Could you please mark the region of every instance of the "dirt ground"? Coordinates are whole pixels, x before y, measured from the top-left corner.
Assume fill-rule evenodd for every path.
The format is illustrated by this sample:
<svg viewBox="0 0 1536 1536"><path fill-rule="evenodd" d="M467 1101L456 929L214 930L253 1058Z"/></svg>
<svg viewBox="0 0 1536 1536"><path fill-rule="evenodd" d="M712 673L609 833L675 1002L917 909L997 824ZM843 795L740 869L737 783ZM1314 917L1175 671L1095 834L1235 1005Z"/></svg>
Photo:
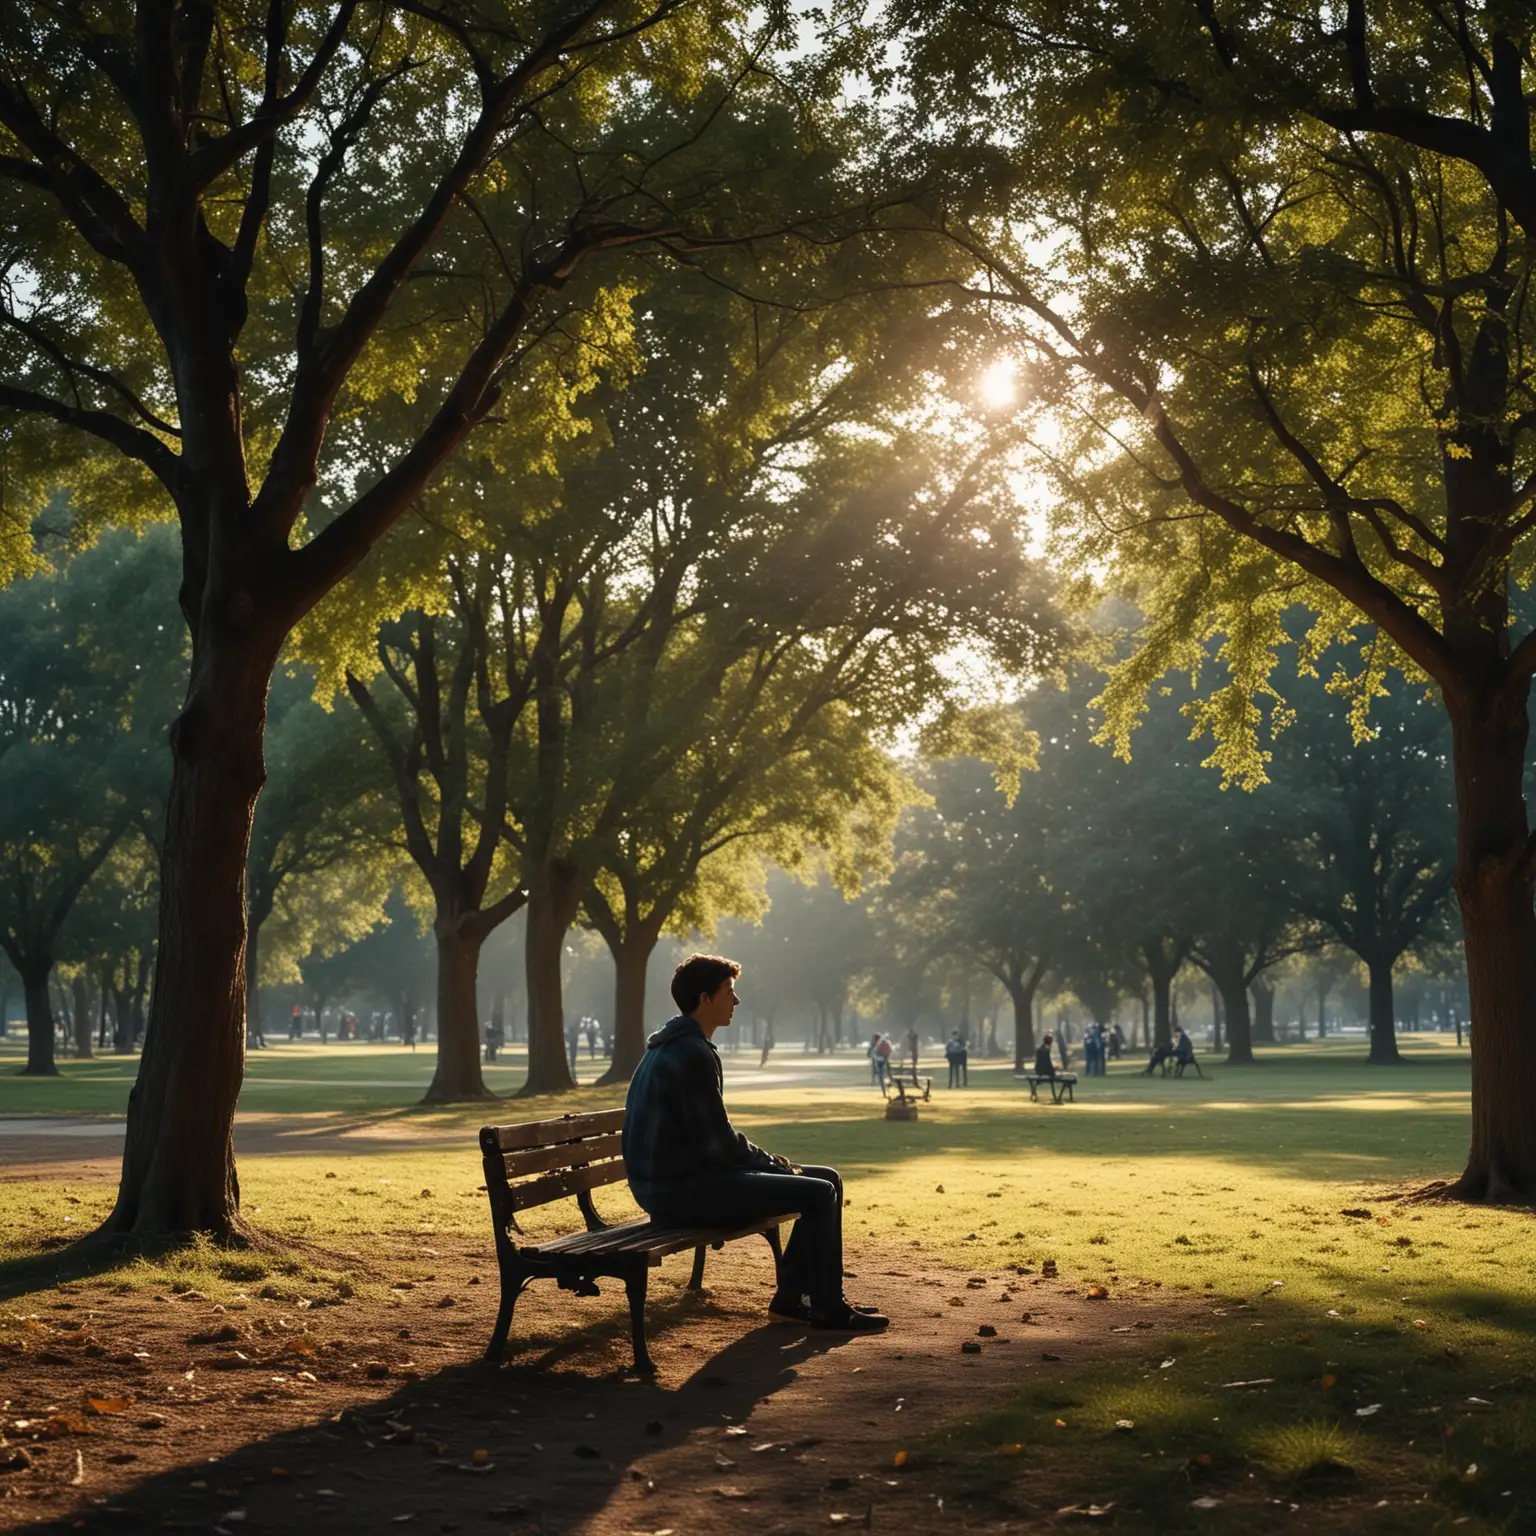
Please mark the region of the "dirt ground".
<svg viewBox="0 0 1536 1536"><path fill-rule="evenodd" d="M0 1530L192 1530L230 1533L307 1529L559 1533L587 1536L734 1531L777 1533L831 1529L1021 1531L1055 1514L1031 1499L1025 1447L1007 1498L969 1494L946 1452L945 1428L1019 1384L1065 1383L1083 1366L1111 1355L1153 1351L1158 1333L1208 1318L1207 1303L1132 1296L1105 1306L1061 1282L994 1271L936 1270L906 1250L858 1245L849 1294L882 1305L896 1321L884 1337L840 1340L765 1321L772 1269L766 1244L743 1240L710 1257L709 1296L686 1292L687 1254L654 1271L648 1322L659 1375L648 1383L625 1373L630 1359L621 1286L584 1300L540 1284L520 1301L508 1363L495 1370L480 1362L495 1308L495 1260L475 1243L444 1238L400 1252L416 1272L429 1259L432 1275L383 1299L322 1307L255 1294L226 1308L199 1296L117 1295L110 1280L81 1280L25 1302L21 1349L0 1359Z"/></svg>

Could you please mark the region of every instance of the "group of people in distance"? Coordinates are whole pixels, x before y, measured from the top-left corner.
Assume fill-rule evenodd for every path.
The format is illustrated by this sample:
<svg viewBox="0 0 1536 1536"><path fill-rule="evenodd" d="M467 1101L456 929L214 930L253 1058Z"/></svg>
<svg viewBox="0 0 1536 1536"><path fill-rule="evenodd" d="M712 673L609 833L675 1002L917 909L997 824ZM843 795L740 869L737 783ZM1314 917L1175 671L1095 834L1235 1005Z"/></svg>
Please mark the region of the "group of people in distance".
<svg viewBox="0 0 1536 1536"><path fill-rule="evenodd" d="M871 1065L871 1082L883 1090L889 1081L896 1050L892 1038L877 1031L872 1034L866 1053ZM952 1088L968 1086L968 1046L958 1030L952 1030L944 1046L944 1053L949 1070L948 1086ZM915 1029L908 1031L904 1042L906 1059L915 1078L918 1069L920 1050L920 1039Z"/></svg>
<svg viewBox="0 0 1536 1536"><path fill-rule="evenodd" d="M1105 1075L1105 1059L1119 1059L1124 1046L1117 1024L1107 1031L1095 1022L1084 1035L1085 1075ZM1181 1070L1191 1064L1202 1077L1191 1039L1181 1027L1175 1027L1171 1043L1161 1042L1154 1047L1143 1075L1149 1075L1169 1061ZM1052 1033L1045 1033L1035 1053L1034 1075L1051 1079L1057 1075L1053 1048L1057 1037ZM1066 1064L1066 1055L1063 1049L1063 1071Z"/></svg>
<svg viewBox="0 0 1536 1536"><path fill-rule="evenodd" d="M1107 1030L1101 1023L1093 1022L1085 1029L1082 1042L1084 1057L1084 1074L1088 1076L1106 1076L1108 1061L1121 1059L1125 1042L1118 1023L1112 1024Z"/></svg>
<svg viewBox="0 0 1536 1536"><path fill-rule="evenodd" d="M871 1081L874 1086L884 1089L890 1077L896 1052L893 1038L877 1031L872 1034L866 1053L871 1065ZM911 1072L915 1075L919 1064L920 1040L916 1030L908 1030L904 1043L905 1056L910 1065Z"/></svg>

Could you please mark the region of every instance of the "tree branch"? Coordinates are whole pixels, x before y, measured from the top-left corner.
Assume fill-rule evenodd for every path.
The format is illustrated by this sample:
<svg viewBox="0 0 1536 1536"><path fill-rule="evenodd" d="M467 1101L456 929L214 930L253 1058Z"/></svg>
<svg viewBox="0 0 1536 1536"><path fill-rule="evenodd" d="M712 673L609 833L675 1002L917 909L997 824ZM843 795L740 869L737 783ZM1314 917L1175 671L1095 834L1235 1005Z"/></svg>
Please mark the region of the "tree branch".
<svg viewBox="0 0 1536 1536"><path fill-rule="evenodd" d="M76 428L112 445L125 455L145 465L174 496L180 463L178 456L156 437L107 412L74 406L35 391L0 382L0 407L41 415Z"/></svg>

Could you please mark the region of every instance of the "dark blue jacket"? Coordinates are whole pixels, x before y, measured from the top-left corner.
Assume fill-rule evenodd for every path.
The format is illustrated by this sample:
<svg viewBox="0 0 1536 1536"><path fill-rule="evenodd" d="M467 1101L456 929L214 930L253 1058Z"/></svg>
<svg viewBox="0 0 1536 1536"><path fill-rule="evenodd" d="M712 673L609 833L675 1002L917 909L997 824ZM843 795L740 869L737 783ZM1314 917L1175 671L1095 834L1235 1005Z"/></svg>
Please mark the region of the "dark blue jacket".
<svg viewBox="0 0 1536 1536"><path fill-rule="evenodd" d="M705 1175L726 1171L766 1170L776 1166L772 1158L733 1129L723 1102L723 1070L716 1049L694 1020L678 1015L649 1038L646 1052L634 1073L628 1091L621 1145L631 1189L641 1207L649 1212L658 1201Z"/></svg>

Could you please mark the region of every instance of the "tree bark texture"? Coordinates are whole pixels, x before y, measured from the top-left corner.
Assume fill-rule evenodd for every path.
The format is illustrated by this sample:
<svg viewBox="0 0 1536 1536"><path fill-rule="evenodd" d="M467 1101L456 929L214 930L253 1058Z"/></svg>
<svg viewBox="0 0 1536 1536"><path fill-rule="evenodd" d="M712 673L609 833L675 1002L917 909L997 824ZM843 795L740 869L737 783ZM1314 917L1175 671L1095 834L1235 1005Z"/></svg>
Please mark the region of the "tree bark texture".
<svg viewBox="0 0 1536 1536"><path fill-rule="evenodd" d="M20 1075L39 1076L59 1075L55 1059L55 1037L52 1005L49 984L51 964L38 967L30 967L22 972L27 1023L28 1045L27 1062Z"/></svg>
<svg viewBox="0 0 1536 1536"><path fill-rule="evenodd" d="M437 1001L438 1035L435 1073L423 1101L427 1103L454 1103L496 1098L484 1082L481 1065L477 980L482 941L473 924L446 914L435 923L437 962Z"/></svg>
<svg viewBox="0 0 1536 1536"><path fill-rule="evenodd" d="M1384 958L1373 958L1367 962L1369 977L1369 1061L1374 1064L1400 1064L1403 1059L1399 1052L1396 1035L1393 960Z"/></svg>
<svg viewBox="0 0 1536 1536"><path fill-rule="evenodd" d="M561 974L564 943L579 906L581 883L576 871L562 861L552 858L535 867L528 880L525 957L529 1024L529 1060L527 1077L518 1097L567 1091L576 1086L566 1054L562 979Z"/></svg>
<svg viewBox="0 0 1536 1536"><path fill-rule="evenodd" d="M1528 687L1517 699L1504 695L1497 709L1449 699L1458 805L1458 860L1455 886L1462 919L1472 1028L1472 1136L1466 1168L1449 1193L1468 1199L1528 1205L1536 1201L1536 925L1532 896L1532 847L1523 789L1528 733Z"/></svg>
<svg viewBox="0 0 1536 1536"><path fill-rule="evenodd" d="M233 1152L233 1117L243 1078L246 1031L246 871L253 814L265 776L262 747L268 686L278 643L256 644L209 626L196 640L189 700L171 731L172 775L162 855L159 933L150 1012L137 1081L131 1093L120 1190L107 1230L144 1235L197 1231L226 1236L239 1227L239 1193Z"/></svg>

